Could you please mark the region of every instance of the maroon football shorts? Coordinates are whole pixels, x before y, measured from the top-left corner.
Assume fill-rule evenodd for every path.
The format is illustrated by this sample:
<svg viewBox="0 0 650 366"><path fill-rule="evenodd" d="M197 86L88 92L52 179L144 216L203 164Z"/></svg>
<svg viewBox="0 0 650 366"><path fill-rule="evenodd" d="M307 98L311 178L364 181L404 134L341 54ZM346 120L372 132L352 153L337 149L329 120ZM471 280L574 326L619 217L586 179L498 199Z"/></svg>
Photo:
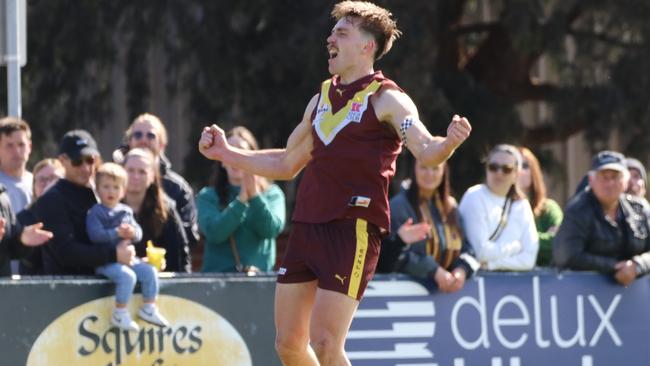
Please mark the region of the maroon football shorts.
<svg viewBox="0 0 650 366"><path fill-rule="evenodd" d="M321 224L314 224L293 222L286 253L279 270L277 282L282 283L299 283L311 281L317 279L319 288L342 293L360 301L368 282L372 277L375 271L379 255L381 237L379 229L374 225L362 219L344 219Z"/></svg>

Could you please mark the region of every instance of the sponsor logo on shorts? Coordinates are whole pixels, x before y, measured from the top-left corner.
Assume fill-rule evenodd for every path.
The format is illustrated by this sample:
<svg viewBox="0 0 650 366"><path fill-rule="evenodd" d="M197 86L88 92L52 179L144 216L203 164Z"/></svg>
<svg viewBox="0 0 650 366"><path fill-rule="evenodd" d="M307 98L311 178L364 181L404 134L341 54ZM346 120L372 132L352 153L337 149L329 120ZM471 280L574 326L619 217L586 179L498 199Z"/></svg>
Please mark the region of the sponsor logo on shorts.
<svg viewBox="0 0 650 366"><path fill-rule="evenodd" d="M348 276L340 276L339 274L335 274L334 277L341 282L342 285L345 285L345 281L347 277Z"/></svg>
<svg viewBox="0 0 650 366"><path fill-rule="evenodd" d="M369 197L361 196L352 196L348 205L352 207L365 207L365 208L369 207L371 200Z"/></svg>
<svg viewBox="0 0 650 366"><path fill-rule="evenodd" d="M278 271L279 276L280 275L282 275L286 274L287 271L286 268L282 267L280 267Z"/></svg>

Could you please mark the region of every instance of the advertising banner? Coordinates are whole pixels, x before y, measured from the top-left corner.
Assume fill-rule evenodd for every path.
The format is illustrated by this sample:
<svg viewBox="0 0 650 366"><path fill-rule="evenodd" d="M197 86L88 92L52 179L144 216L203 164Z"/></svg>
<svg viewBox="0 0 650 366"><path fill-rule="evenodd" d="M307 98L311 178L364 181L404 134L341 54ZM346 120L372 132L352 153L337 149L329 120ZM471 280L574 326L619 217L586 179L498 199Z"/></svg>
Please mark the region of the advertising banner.
<svg viewBox="0 0 650 366"><path fill-rule="evenodd" d="M431 282L416 282L406 278L386 278L373 280L355 317L346 344L347 353L354 366L381 366L385 365L414 366L613 366L619 364L641 366L650 364L650 283L646 277L638 280L626 289L605 276L588 273L527 272L523 273L485 273L468 281L462 291L452 294L435 293Z"/></svg>
<svg viewBox="0 0 650 366"><path fill-rule="evenodd" d="M431 281L417 281L402 275L378 276L371 282L354 320L346 344L346 352L354 366L613 366L623 362L632 366L650 366L650 278L641 278L626 289L605 276L591 273L556 273L549 270L523 273L484 273L467 281L463 290L453 294L437 293ZM275 276L202 275L161 279L160 311L170 320L170 327L161 328L139 321L140 332L118 331L109 324L115 287L107 281L93 278L39 278L15 280L0 280L0 365L80 365L89 366L148 365L273 366L281 364L274 351L273 303L275 284ZM143 298L137 293L131 301L129 310L134 318Z"/></svg>
<svg viewBox="0 0 650 366"><path fill-rule="evenodd" d="M225 366L281 365L274 351L273 299L275 286L275 276L247 277L235 276L201 276L161 280L161 293L158 303L161 312L171 322L169 327L161 328L139 320L140 332L119 331L109 323L114 300L114 286L105 280L85 279L42 279L11 281L0 281L0 309L2 316L0 323L0 365L55 366L81 365L86 366L157 365L196 366L200 365ZM135 321L138 307L142 304L142 297L138 294L131 299L129 310Z"/></svg>

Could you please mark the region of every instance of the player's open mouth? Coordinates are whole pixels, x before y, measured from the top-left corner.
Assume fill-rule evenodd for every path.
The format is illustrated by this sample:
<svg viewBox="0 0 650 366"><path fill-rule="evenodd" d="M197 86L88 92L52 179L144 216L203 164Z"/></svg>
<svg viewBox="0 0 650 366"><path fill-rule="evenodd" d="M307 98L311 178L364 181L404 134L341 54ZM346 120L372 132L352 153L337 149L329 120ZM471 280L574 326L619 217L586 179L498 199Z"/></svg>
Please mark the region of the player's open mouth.
<svg viewBox="0 0 650 366"><path fill-rule="evenodd" d="M337 50L333 48L329 48L328 51L329 55L329 59L335 59L338 54L338 50Z"/></svg>

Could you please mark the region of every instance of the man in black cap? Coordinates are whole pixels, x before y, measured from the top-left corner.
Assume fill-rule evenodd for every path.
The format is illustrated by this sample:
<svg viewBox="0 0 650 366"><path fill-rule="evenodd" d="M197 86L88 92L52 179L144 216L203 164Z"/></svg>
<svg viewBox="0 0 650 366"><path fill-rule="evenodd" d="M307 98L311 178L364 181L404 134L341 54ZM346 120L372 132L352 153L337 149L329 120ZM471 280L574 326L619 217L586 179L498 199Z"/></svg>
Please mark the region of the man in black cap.
<svg viewBox="0 0 650 366"><path fill-rule="evenodd" d="M65 177L60 180L36 201L35 210L36 217L43 222L45 228L54 234L54 238L42 248L43 269L45 274L93 274L96 267L109 263L117 262L128 264L132 261L135 251L132 245L118 245L116 249L91 244L86 231L86 213L97 201L92 187L92 183L96 169L100 161L100 156L95 141L86 130L71 130L64 135L60 144L59 159L65 169Z"/></svg>
<svg viewBox="0 0 650 366"><path fill-rule="evenodd" d="M558 267L576 270L591 270L613 275L614 279L622 285L627 286L640 276L650 272L650 228L641 203L637 198L625 194L629 177L625 156L615 151L601 151L594 158L588 175L589 187L578 194L567 204L563 221L553 242L553 261Z"/></svg>

